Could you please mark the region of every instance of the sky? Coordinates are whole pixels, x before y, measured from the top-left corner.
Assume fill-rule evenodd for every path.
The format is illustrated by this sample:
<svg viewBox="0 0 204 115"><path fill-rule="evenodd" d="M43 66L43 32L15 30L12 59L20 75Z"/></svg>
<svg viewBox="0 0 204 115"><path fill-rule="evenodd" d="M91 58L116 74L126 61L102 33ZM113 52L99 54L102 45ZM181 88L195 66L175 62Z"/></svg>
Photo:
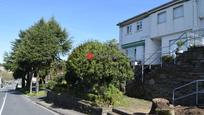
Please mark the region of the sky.
<svg viewBox="0 0 204 115"><path fill-rule="evenodd" d="M18 38L19 31L27 29L40 19L43 18L47 20L52 17L56 17L55 18L64 29L65 27L73 41L73 47L77 47L80 44L88 40L98 40L102 42L113 39L114 38L118 40L119 34L118 28L116 24L127 19L137 15L153 8L170 1L171 0L0 0L0 63L3 63L3 57L5 52L11 52L11 42Z"/></svg>

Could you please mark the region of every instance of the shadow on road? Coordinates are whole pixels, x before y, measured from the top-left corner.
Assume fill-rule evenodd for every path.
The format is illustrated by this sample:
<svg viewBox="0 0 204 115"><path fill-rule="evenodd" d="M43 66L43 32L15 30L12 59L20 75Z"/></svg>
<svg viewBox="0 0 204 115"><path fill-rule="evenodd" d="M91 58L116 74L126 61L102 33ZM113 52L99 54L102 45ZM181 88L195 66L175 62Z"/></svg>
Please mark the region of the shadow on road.
<svg viewBox="0 0 204 115"><path fill-rule="evenodd" d="M3 93L7 93L17 95L23 95L23 93L17 90L13 89L9 89L5 91L0 91Z"/></svg>

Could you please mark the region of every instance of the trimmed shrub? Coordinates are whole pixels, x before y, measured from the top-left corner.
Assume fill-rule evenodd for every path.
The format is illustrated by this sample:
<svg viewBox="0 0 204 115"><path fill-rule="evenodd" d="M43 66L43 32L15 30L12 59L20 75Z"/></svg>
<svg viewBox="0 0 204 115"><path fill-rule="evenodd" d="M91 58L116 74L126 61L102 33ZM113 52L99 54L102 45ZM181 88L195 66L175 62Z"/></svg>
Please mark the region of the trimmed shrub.
<svg viewBox="0 0 204 115"><path fill-rule="evenodd" d="M108 85L110 86L105 87L107 86L102 86L96 90L95 91L95 92L90 93L89 92L85 98L94 102L98 105L102 106L105 105L120 105L122 103L123 99L123 94L119 89L112 85Z"/></svg>
<svg viewBox="0 0 204 115"><path fill-rule="evenodd" d="M115 45L108 43L102 43L95 41L90 41L81 45L75 49L74 49L72 53L69 57L67 63L67 70L66 79L68 84L71 89L77 89L77 91L83 93L88 94L99 95L104 95L100 92L104 89L100 89L103 88L108 89L109 86L112 85L116 88L119 88L120 84L127 80L132 79L133 77L133 71L130 65L128 58L121 52L119 50ZM107 91L109 90L104 90Z"/></svg>

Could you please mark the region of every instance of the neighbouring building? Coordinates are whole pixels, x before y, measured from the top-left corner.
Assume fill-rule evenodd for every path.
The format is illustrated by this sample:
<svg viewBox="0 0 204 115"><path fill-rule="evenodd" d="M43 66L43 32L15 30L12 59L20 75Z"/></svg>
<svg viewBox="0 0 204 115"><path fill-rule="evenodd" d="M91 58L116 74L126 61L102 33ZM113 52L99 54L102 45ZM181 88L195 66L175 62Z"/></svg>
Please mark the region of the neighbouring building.
<svg viewBox="0 0 204 115"><path fill-rule="evenodd" d="M172 0L172 1L152 9L148 11L133 17L117 24L119 27L119 43L120 47L125 54L133 61L137 60L142 62L145 64L157 64L161 63L161 57L164 55L169 55L174 48L175 50L175 45L170 45L184 33L188 31L196 30L204 28L204 0ZM204 40L201 40L201 44L204 44ZM158 53L160 50L157 49L161 49L162 53Z"/></svg>
<svg viewBox="0 0 204 115"><path fill-rule="evenodd" d="M0 71L6 71L4 67L0 65Z"/></svg>

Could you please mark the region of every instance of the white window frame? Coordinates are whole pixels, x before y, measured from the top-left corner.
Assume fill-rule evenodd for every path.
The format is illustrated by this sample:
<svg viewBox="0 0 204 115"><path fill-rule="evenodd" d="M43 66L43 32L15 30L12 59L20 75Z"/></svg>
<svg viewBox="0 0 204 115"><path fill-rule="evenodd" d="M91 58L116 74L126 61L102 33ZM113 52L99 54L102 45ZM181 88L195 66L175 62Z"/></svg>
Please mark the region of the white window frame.
<svg viewBox="0 0 204 115"><path fill-rule="evenodd" d="M173 8L173 19L178 19L178 18L181 18L184 17L184 5L181 5L174 8ZM180 15L176 16L177 15L176 13L180 12L179 10L181 10L181 12L182 14L180 14ZM180 8L181 8L181 9ZM178 10L178 11L177 10ZM177 11L177 12L176 12Z"/></svg>
<svg viewBox="0 0 204 115"><path fill-rule="evenodd" d="M159 24L166 23L167 19L167 12L165 11L158 13L157 18L157 23ZM164 16L163 18L161 17ZM163 20L162 21L162 19L163 19Z"/></svg>
<svg viewBox="0 0 204 115"><path fill-rule="evenodd" d="M132 25L128 25L126 28L126 32L127 34L131 34L132 32Z"/></svg>
<svg viewBox="0 0 204 115"><path fill-rule="evenodd" d="M136 24L136 32L141 31L142 31L143 27L143 22L142 21L138 21Z"/></svg>

